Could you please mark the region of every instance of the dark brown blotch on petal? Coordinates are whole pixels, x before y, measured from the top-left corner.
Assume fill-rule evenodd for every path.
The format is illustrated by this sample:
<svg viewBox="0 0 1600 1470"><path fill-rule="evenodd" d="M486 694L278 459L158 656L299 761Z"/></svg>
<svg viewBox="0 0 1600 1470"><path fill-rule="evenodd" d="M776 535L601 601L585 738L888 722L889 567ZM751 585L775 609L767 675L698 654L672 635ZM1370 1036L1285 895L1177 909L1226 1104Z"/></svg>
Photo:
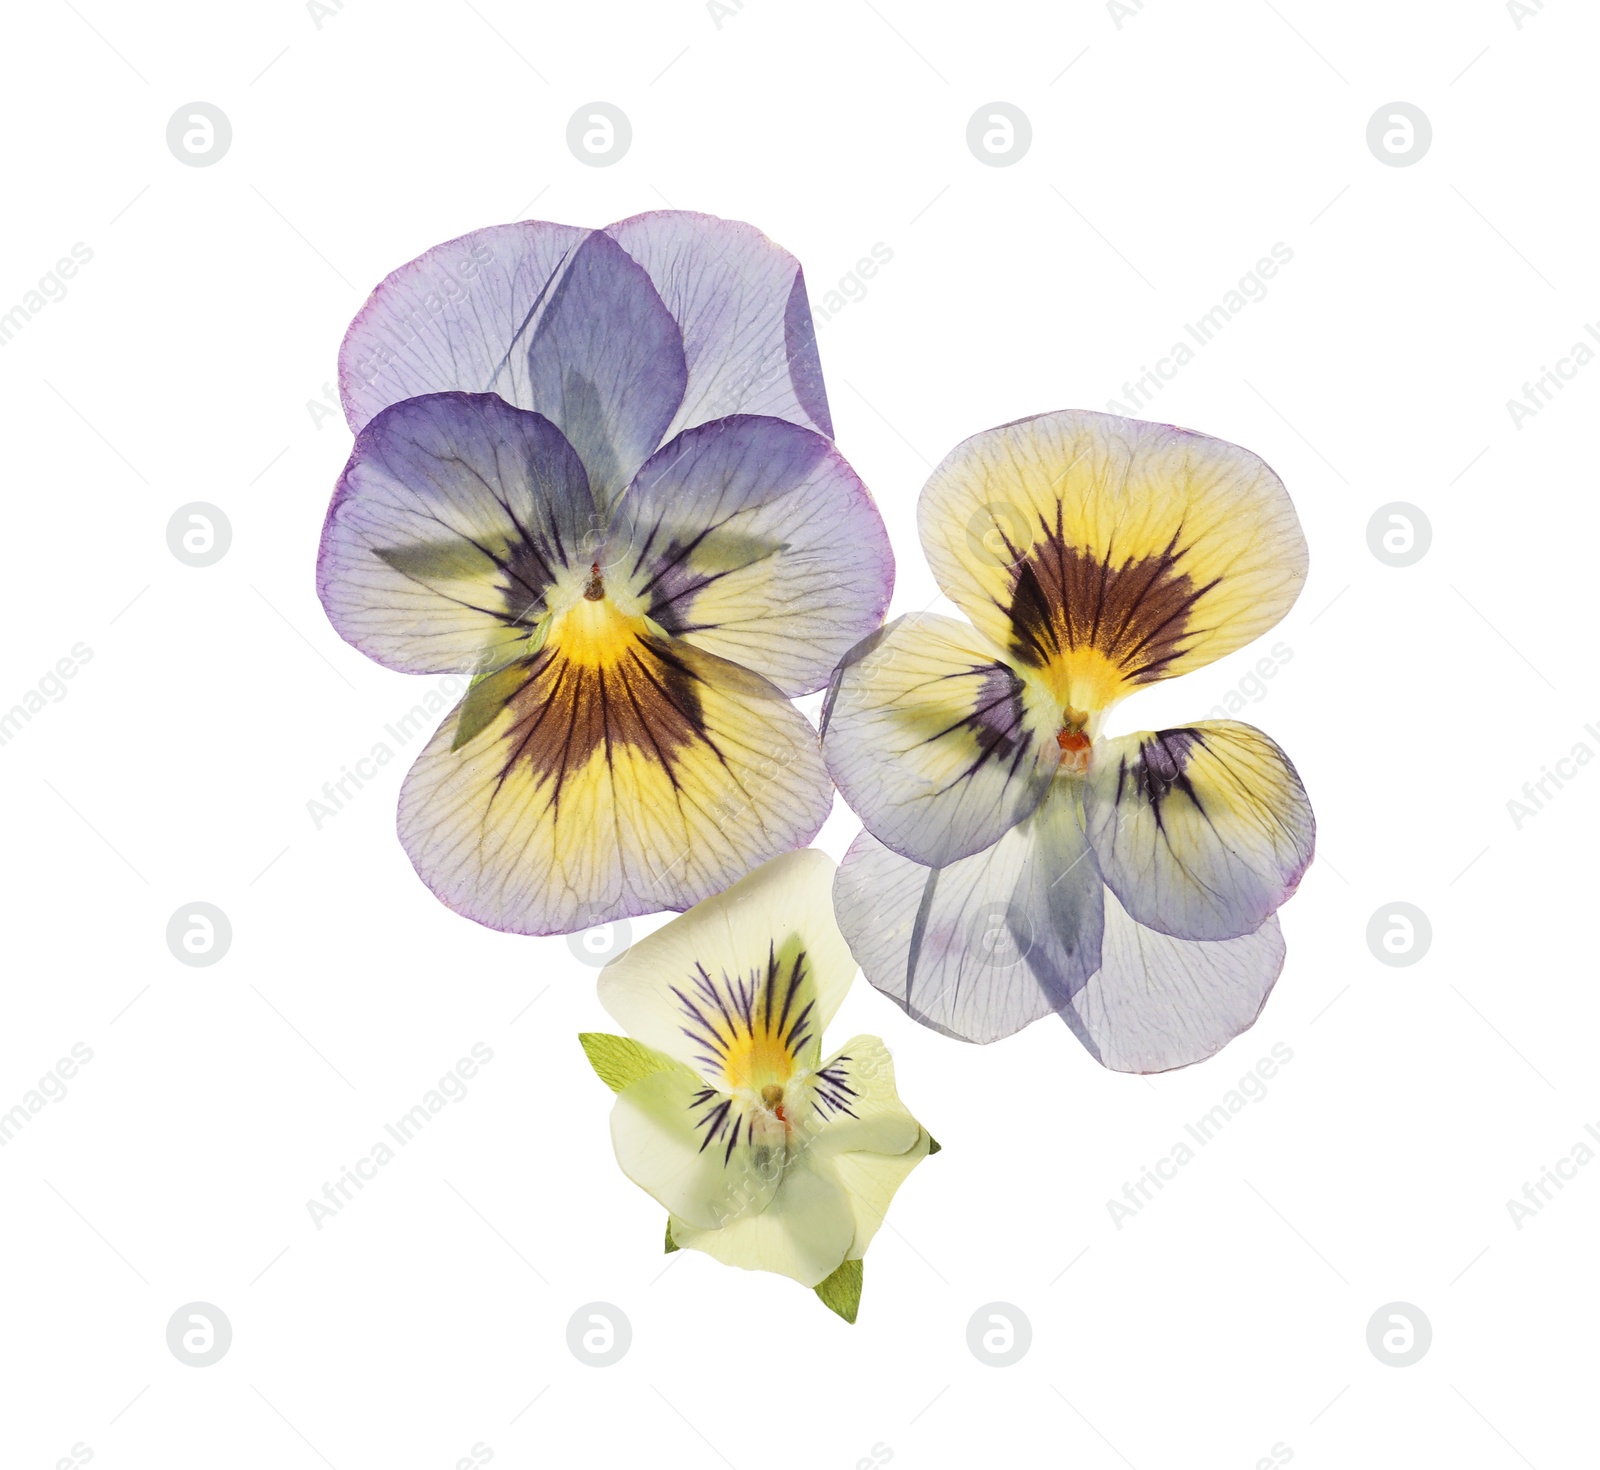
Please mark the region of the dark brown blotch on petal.
<svg viewBox="0 0 1600 1470"><path fill-rule="evenodd" d="M1104 655L1130 683L1152 682L1164 676L1169 666L1187 650L1192 613L1200 598L1218 584L1197 585L1180 564L1187 553L1177 534L1160 553L1138 558L1120 558L1114 546L1101 555L1066 542L1059 521L1054 527L1043 523L1043 533L1016 562L1009 616L1012 627L1011 655L1029 667L1042 668L1070 651L1090 648Z"/></svg>
<svg viewBox="0 0 1600 1470"><path fill-rule="evenodd" d="M551 805L559 803L565 781L578 775L597 752L603 752L609 765L630 749L661 767L676 786L675 771L687 752L697 744L716 750L704 727L699 677L664 640L643 636L631 640L615 657L600 664L572 659L553 646L527 662L525 678L507 701L516 718L503 735L507 773L522 765L550 787Z"/></svg>

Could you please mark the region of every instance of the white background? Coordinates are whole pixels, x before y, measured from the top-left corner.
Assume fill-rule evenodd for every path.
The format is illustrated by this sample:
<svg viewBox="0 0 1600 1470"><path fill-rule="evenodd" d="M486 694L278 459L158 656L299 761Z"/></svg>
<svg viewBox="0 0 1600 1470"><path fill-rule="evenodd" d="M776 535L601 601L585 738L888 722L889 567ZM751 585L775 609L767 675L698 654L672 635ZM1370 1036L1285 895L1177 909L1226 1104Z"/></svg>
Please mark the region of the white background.
<svg viewBox="0 0 1600 1470"><path fill-rule="evenodd" d="M0 1463L28 1470L92 1449L95 1466L449 1469L479 1446L501 1464L805 1466L1054 1464L1246 1470L1287 1450L1301 1466L1592 1464L1599 1161L1517 1229L1506 1204L1597 1125L1593 871L1600 764L1579 773L1518 830L1506 802L1600 723L1593 637L1596 364L1518 429L1505 404L1600 316L1594 246L1593 8L1555 0L1518 26L1502 3L1149 0L1119 25L1101 3L932 8L901 0L751 1L719 24L692 0L553 6L351 1L318 28L303 4L40 2L8 18L1 309L82 241L94 258L0 350L8 461L1 709L83 642L93 657L0 752L6 907L0 1110L81 1042L94 1058L0 1153ZM418 883L392 832L405 753L318 831L306 805L429 685L375 667L331 633L313 593L312 553L349 433L314 414L348 319L380 276L439 240L524 215L593 226L666 203L753 221L802 258L814 306L880 242L893 259L818 332L839 444L880 500L900 560L895 612L934 601L912 517L928 467L969 432L1045 409L1104 406L1280 241L1294 259L1145 412L1239 442L1283 474L1312 545L1305 595L1266 643L1133 700L1122 728L1192 720L1220 702L1277 640L1293 652L1248 711L1297 760L1320 816L1319 857L1283 917L1290 957L1260 1023L1206 1065L1148 1080L1103 1072L1054 1020L984 1051L920 1030L863 984L834 1027L887 1038L906 1100L946 1147L910 1178L869 1258L860 1323L849 1329L795 1284L661 1251L662 1213L613 1164L606 1093L573 1038L607 1021L567 940L504 937L451 915ZM495 1054L458 1101L319 1232L306 1206L476 1042ZM1267 1091L1120 1230L1106 1207L1278 1042L1294 1053ZM229 915L233 946L214 968L182 967L164 942L169 915L200 899ZM235 539L221 563L195 570L167 551L168 516L197 499L224 508ZM565 146L568 117L597 98L627 112L633 147L614 167L585 167ZM234 143L213 167L182 167L165 146L168 117L198 99L227 113ZM1420 163L1388 168L1367 149L1368 117L1397 98L1427 113L1434 142ZM1420 506L1434 527L1429 554L1397 570L1368 551L1368 517L1391 500ZM1012 167L985 167L966 147L967 119L996 99L1027 113L1033 145ZM1394 900L1423 909L1434 939L1419 964L1391 969L1368 951L1368 918ZM1365 1342L1371 1314L1402 1300L1432 1321L1432 1349L1411 1368L1380 1363ZM1032 1350L1004 1370L977 1361L965 1337L974 1310L1000 1300L1031 1321ZM202 1370L168 1352L167 1319L194 1300L228 1315L232 1349ZM627 1315L633 1347L605 1370L568 1352L567 1319L594 1300ZM857 826L841 806L820 841L838 856Z"/></svg>

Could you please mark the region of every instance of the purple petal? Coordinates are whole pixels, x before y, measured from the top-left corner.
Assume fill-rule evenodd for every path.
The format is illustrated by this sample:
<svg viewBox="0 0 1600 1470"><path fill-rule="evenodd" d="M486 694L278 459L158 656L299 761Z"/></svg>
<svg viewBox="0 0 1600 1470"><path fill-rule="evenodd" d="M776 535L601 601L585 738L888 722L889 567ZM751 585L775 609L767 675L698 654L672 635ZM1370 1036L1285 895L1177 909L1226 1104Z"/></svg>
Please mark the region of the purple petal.
<svg viewBox="0 0 1600 1470"><path fill-rule="evenodd" d="M1286 947L1275 914L1253 933L1223 941L1201 942L1176 939L1136 923L1107 891L1100 969L1071 999L1060 1014L1094 1058L1109 1069L1140 1074L1167 1071L1206 1059L1256 1021L1281 971Z"/></svg>
<svg viewBox="0 0 1600 1470"><path fill-rule="evenodd" d="M647 613L669 633L762 674L792 696L820 688L841 656L880 622L893 586L893 559L885 528L870 495L829 439L816 432L777 418L741 415L692 428L667 444L647 463L621 500L607 550L612 572L627 575Z"/></svg>
<svg viewBox="0 0 1600 1470"><path fill-rule="evenodd" d="M351 324L338 358L340 390L349 426L357 432L385 406L413 397L445 391L494 392L512 404L531 409L526 358L529 325L562 264L590 232L586 229L545 222L521 222L482 229L437 246L392 272L374 291Z"/></svg>
<svg viewBox="0 0 1600 1470"><path fill-rule="evenodd" d="M410 399L384 409L361 430L326 517L318 563L318 590L330 620L344 639L386 667L413 673L473 671L517 655L545 610L545 598L559 570L595 536L594 513L582 464L559 430L543 416L511 407L494 394L445 393Z"/></svg>
<svg viewBox="0 0 1600 1470"><path fill-rule="evenodd" d="M738 413L772 415L833 435L803 279L796 259L749 224L691 212L661 211L638 215L606 229L645 269L682 330L688 367L688 388L669 433Z"/></svg>
<svg viewBox="0 0 1600 1470"><path fill-rule="evenodd" d="M606 507L657 447L683 400L686 377L684 343L679 327L643 269L610 236L597 230L580 245L554 287L538 321L528 353L528 406L547 415L563 432L583 460L596 502Z"/></svg>
<svg viewBox="0 0 1600 1470"><path fill-rule="evenodd" d="M917 1021L954 1038L983 1044L1005 1037L1067 1004L1100 963L1102 882L1078 825L1069 794L1005 834L992 848L939 869L925 868L897 855L865 831L851 844L835 882L835 908L840 927L869 982L899 1003Z"/></svg>
<svg viewBox="0 0 1600 1470"><path fill-rule="evenodd" d="M789 360L791 386L801 407L821 431L832 437L833 431L803 272L797 268L785 313L785 345Z"/></svg>

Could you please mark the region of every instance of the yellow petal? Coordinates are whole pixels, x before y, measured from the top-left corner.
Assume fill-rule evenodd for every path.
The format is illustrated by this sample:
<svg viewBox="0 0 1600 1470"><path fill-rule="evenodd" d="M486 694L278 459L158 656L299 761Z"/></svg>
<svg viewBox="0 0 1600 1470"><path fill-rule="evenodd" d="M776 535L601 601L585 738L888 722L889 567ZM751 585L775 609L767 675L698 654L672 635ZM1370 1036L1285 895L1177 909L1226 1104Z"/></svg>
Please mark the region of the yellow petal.
<svg viewBox="0 0 1600 1470"><path fill-rule="evenodd" d="M940 588L1014 661L1034 674L1062 707L1064 725L1096 731L1096 716L1138 686L1203 666L1253 640L1283 618L1304 583L1308 551L1292 505L1277 475L1255 454L1220 440L1174 427L1067 409L979 433L961 444L936 468L921 496L918 528Z"/></svg>
<svg viewBox="0 0 1600 1470"><path fill-rule="evenodd" d="M1105 881L1135 921L1163 933L1188 940L1225 940L1252 933L1294 892L1314 853L1315 821L1304 787L1285 753L1262 732L1236 721L1203 721L1182 729L1137 733L1096 743L1091 754L1086 800L1088 835Z"/></svg>
<svg viewBox="0 0 1600 1470"><path fill-rule="evenodd" d="M477 732L457 745L464 704L447 719L409 773L400 802L400 837L421 877L452 909L489 926L521 933L567 932L631 915L687 906L726 887L765 860L811 840L829 811L832 795L812 728L777 689L756 675L678 641L637 629L594 626L593 602L580 615L590 621L555 632L540 653L518 665L524 674L493 719L471 710Z"/></svg>

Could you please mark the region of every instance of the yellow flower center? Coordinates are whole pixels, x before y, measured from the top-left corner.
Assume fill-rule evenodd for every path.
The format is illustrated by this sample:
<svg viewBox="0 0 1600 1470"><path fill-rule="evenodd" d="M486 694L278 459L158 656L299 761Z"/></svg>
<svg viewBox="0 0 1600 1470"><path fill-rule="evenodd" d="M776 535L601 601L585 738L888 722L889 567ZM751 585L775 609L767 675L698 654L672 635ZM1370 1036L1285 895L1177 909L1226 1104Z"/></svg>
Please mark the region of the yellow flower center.
<svg viewBox="0 0 1600 1470"><path fill-rule="evenodd" d="M1099 736L1107 710L1129 691L1103 656L1090 649L1078 649L1061 655L1039 670L1023 670L1024 688L1023 698L1030 725L1038 731L1053 731L1060 753L1062 774L1080 777L1086 774L1092 747Z"/></svg>
<svg viewBox="0 0 1600 1470"><path fill-rule="evenodd" d="M553 613L547 642L557 648L568 662L596 668L615 668L649 631L647 619L635 600L624 593L614 596L596 565L582 585L581 592Z"/></svg>
<svg viewBox="0 0 1600 1470"><path fill-rule="evenodd" d="M760 1095L769 1108L774 1105L773 1093L781 1100L783 1088L795 1072L794 1058L776 1033L763 1027L738 1037L729 1047L723 1069L729 1089L733 1091L747 1090Z"/></svg>
<svg viewBox="0 0 1600 1470"><path fill-rule="evenodd" d="M1062 724L1089 730L1091 741L1096 735L1100 716L1133 690L1124 671L1105 654L1096 648L1082 646L1058 653L1034 674L1062 711Z"/></svg>

